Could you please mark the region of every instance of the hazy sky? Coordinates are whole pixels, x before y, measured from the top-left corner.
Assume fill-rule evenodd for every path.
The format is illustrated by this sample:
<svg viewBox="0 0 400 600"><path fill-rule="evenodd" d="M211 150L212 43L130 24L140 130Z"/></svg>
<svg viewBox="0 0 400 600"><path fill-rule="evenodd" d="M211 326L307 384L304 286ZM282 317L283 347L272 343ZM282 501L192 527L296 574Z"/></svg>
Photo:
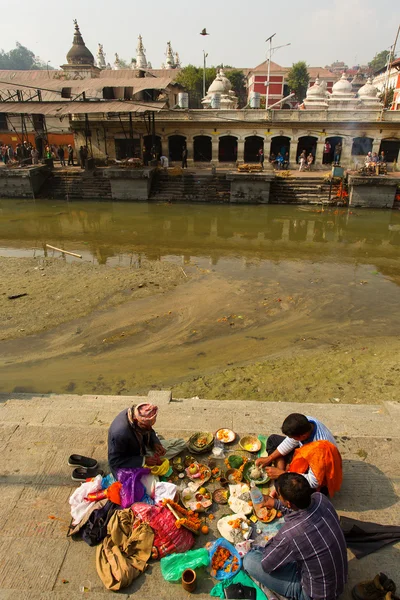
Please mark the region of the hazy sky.
<svg viewBox="0 0 400 600"><path fill-rule="evenodd" d="M311 66L324 66L340 59L351 65L368 62L376 52L389 47L393 43L400 20L400 2L391 0L334 0L327 3L320 0L252 0L185 0L96 0L67 0L63 2L39 0L3 0L0 27L0 48L10 50L17 40L57 68L64 63L73 38L73 18L77 19L86 44L95 55L98 41L103 43L107 61L113 62L115 51L125 60L135 56L138 33L142 34L148 58L154 68L159 68L164 60L167 41L171 40L174 51L179 52L183 64L202 64L202 49L209 53L208 64L224 63L239 67L253 67L265 60L267 45L264 40L275 32L274 47L291 42L291 46L276 50L272 60L287 67L297 60L305 60ZM204 26L212 34L204 39L198 34Z"/></svg>

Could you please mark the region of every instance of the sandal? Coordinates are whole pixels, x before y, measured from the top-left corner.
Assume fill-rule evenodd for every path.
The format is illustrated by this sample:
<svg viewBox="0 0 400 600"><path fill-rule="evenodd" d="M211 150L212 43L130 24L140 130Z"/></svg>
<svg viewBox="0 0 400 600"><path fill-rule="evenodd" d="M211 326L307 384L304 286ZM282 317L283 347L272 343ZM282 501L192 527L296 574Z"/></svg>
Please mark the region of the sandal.
<svg viewBox="0 0 400 600"><path fill-rule="evenodd" d="M74 469L71 476L72 480L77 481L83 482L88 479L92 479L98 475L104 476L104 471L96 468L92 468L90 469L82 467L79 467Z"/></svg>
<svg viewBox="0 0 400 600"><path fill-rule="evenodd" d="M83 456L76 454L74 454L69 457L68 464L69 466L78 467L83 467L89 469L93 469L97 467L98 463L95 459Z"/></svg>

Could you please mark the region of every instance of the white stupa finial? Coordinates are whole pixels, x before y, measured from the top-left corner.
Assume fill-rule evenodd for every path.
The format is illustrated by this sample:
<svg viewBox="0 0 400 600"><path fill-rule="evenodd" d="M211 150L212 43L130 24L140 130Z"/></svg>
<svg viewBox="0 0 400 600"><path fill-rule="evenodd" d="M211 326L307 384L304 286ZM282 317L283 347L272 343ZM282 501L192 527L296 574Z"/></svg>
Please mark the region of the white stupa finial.
<svg viewBox="0 0 400 600"><path fill-rule="evenodd" d="M102 44L98 43L97 60L98 67L101 69L105 69L106 67L105 55Z"/></svg>
<svg viewBox="0 0 400 600"><path fill-rule="evenodd" d="M115 53L115 57L114 68L116 70L120 70L121 68L121 66L119 58L118 53Z"/></svg>
<svg viewBox="0 0 400 600"><path fill-rule="evenodd" d="M175 64L174 55L172 47L170 40L168 43L167 41L166 61L166 67L167 69L171 69L175 68Z"/></svg>
<svg viewBox="0 0 400 600"><path fill-rule="evenodd" d="M145 69L149 67L148 66L146 57L145 53L146 51L143 45L143 42L142 37L139 33L138 40L137 51L136 62L137 64L137 68L141 69Z"/></svg>

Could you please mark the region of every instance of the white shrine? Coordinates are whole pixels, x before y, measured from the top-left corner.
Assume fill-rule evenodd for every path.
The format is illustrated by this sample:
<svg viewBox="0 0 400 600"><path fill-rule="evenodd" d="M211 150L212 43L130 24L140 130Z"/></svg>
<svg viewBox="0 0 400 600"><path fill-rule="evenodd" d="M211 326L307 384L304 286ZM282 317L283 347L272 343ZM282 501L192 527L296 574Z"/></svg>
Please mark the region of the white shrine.
<svg viewBox="0 0 400 600"><path fill-rule="evenodd" d="M238 107L238 99L232 89L232 85L228 78L225 75L223 69L219 69L215 78L209 88L206 96L201 101L203 108L210 109L208 108L235 109Z"/></svg>

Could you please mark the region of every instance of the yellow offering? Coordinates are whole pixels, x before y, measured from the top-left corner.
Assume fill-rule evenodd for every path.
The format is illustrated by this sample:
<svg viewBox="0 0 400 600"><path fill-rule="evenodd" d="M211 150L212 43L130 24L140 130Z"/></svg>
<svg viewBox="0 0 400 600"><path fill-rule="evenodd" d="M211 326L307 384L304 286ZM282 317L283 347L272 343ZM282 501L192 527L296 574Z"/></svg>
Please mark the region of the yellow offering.
<svg viewBox="0 0 400 600"><path fill-rule="evenodd" d="M169 461L168 459L164 459L164 461L160 464L162 465L157 465L151 466L145 465L146 467L151 469L151 473L155 476L163 476L169 471L170 465Z"/></svg>

